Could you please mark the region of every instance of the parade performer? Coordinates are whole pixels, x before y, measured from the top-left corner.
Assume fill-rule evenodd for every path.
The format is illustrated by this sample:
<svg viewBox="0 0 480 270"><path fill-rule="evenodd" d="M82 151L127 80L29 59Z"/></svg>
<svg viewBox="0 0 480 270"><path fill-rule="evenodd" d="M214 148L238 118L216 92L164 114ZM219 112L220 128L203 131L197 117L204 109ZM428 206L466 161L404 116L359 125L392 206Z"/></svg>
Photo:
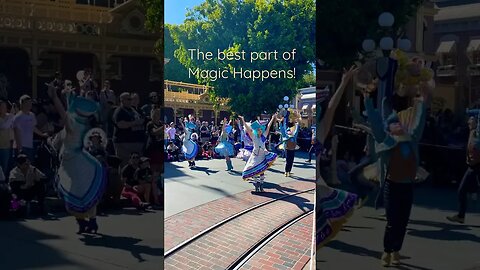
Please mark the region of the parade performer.
<svg viewBox="0 0 480 270"><path fill-rule="evenodd" d="M195 118L191 115L189 115L188 120L189 121L185 120L185 125L184 123L180 121L181 127L183 128L185 135L183 142L182 150L185 156L185 158L188 162L191 169L195 168L195 159L198 153L199 149L198 144L191 138L194 131L196 127L195 120Z"/></svg>
<svg viewBox="0 0 480 270"><path fill-rule="evenodd" d="M228 123L227 118L224 118L223 123L221 136L220 134L220 142L215 148L215 152L220 155L220 156L225 157L227 167L227 171L233 171L233 167L232 162L230 158L232 155L233 157L235 153L234 146L230 140L229 139L229 135L232 131L233 130L232 126Z"/></svg>
<svg viewBox="0 0 480 270"><path fill-rule="evenodd" d="M99 109L99 105L95 102L75 95L71 92L66 92L67 104L67 108L65 109L61 101L57 95L56 89L53 85L49 85L48 93L54 104L56 109L65 125L63 130L57 136L57 141L61 146L61 163L58 172L59 180L58 185L58 189L65 202L66 210L76 217L79 228L78 233L86 233L84 232L96 233L98 229L96 218L96 212L97 206L104 192L106 184L106 170L95 157L88 153L84 147L84 143L85 137L91 127L89 124L89 118L97 113Z"/></svg>
<svg viewBox="0 0 480 270"><path fill-rule="evenodd" d="M316 126L312 126L311 130L312 134L311 139L311 146L308 153L309 155L309 159L305 162L310 163L311 163L311 159L312 155L315 151L317 142L316 137Z"/></svg>
<svg viewBox="0 0 480 270"><path fill-rule="evenodd" d="M456 222L463 224L465 220L465 216L467 208L467 194L478 190L478 178L480 174L480 127L479 123L480 119L480 110L468 110L467 113L471 115L468 121L468 124L470 131L467 147L467 151L466 162L468 167L459 186L458 191L459 209L458 214L447 218L449 221Z"/></svg>
<svg viewBox="0 0 480 270"><path fill-rule="evenodd" d="M258 120L254 122L250 125L247 124L242 116L239 116L243 123L246 131L252 140L254 145L251 156L247 162L242 174L242 178L247 181L251 181L255 188L255 192L263 192L263 186L265 177L264 174L267 169L273 164L277 157L277 155L266 150L265 143L269 133L271 126L276 115L273 115L268 125L266 131L264 126L260 124Z"/></svg>
<svg viewBox="0 0 480 270"><path fill-rule="evenodd" d="M315 217L316 223L315 227L316 233L316 244L317 254L320 254L320 248L333 239L353 212L357 196L351 193L342 190L330 188L325 182L321 176L319 163L320 159L320 155L324 152L323 145L328 134L329 134L335 112L347 85L356 71L353 67L344 73L341 84L329 102L327 107L322 115L322 106L317 106L317 122L319 127L317 136L318 140L317 144L318 148L316 152L317 154L317 172ZM320 100L317 104L322 104Z"/></svg>
<svg viewBox="0 0 480 270"><path fill-rule="evenodd" d="M295 155L295 151L297 148L297 137L299 129L299 125L295 117L296 116L293 110L287 110L283 122L280 127L283 140L284 138L284 147L286 158L285 173L285 177L290 177Z"/></svg>
<svg viewBox="0 0 480 270"><path fill-rule="evenodd" d="M413 186L417 173L418 165L420 160L418 153L418 143L421 138L424 126L426 114L426 103L428 86L424 84L421 98L416 99L415 110L415 116L412 122L407 125L402 124L399 117L396 112L393 112L384 120L377 110L373 106L373 102L368 91L364 91L365 105L369 122L371 126L373 136L377 144L376 151L379 156L380 162L380 184L383 189L383 199L386 212L387 223L384 236L384 252L381 259L382 266L396 265L400 265L400 256L399 251L401 250L407 227L413 202Z"/></svg>
<svg viewBox="0 0 480 270"><path fill-rule="evenodd" d="M241 131L241 136L243 143L243 148L240 149L237 158L243 159L246 163L247 162L251 155L254 145L253 147L253 142L249 135L248 134L243 127L246 123L241 123L242 121L240 118L238 124Z"/></svg>

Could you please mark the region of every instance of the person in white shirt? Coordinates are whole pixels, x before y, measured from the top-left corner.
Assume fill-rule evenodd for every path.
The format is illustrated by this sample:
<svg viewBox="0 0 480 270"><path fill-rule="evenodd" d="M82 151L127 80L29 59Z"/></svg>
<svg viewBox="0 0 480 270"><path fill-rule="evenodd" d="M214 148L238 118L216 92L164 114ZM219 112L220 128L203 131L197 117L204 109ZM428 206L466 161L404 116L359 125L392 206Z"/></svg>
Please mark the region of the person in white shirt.
<svg viewBox="0 0 480 270"><path fill-rule="evenodd" d="M48 134L42 132L36 127L37 123L36 118L33 112L31 112L32 106L32 101L31 97L27 95L23 95L19 100L20 104L20 110L15 116L13 122L16 149L18 155L21 151L28 156L29 160L33 161L35 157L35 151L33 141L33 134L35 133L43 138L48 138Z"/></svg>

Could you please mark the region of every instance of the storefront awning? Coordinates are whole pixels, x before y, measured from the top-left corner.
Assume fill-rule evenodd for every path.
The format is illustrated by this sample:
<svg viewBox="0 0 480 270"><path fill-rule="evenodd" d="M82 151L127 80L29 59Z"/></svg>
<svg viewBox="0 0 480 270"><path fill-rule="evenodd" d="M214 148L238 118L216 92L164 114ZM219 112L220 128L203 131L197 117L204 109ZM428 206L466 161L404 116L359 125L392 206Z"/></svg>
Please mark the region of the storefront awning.
<svg viewBox="0 0 480 270"><path fill-rule="evenodd" d="M302 110L307 110L309 106L309 104L305 104L302 106Z"/></svg>
<svg viewBox="0 0 480 270"><path fill-rule="evenodd" d="M436 53L438 54L451 53L455 48L455 41L442 41L439 46Z"/></svg>
<svg viewBox="0 0 480 270"><path fill-rule="evenodd" d="M316 109L316 104L313 104L312 107L312 111L315 111Z"/></svg>
<svg viewBox="0 0 480 270"><path fill-rule="evenodd" d="M301 96L301 100L312 99L316 99L316 93L310 93L308 94L304 94Z"/></svg>
<svg viewBox="0 0 480 270"><path fill-rule="evenodd" d="M480 50L480 39L472 39L469 44L467 48L467 52L472 52Z"/></svg>

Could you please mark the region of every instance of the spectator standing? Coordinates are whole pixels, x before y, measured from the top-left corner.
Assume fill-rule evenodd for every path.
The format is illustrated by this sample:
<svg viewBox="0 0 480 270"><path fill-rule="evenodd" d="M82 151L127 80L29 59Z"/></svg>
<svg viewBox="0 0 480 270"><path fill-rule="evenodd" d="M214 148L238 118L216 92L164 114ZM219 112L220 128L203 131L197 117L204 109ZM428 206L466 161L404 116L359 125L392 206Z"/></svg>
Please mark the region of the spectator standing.
<svg viewBox="0 0 480 270"><path fill-rule="evenodd" d="M157 189L156 182L155 180L160 177L161 167L160 167L163 161L161 149L162 145L162 132L163 126L160 120L161 116L159 107L151 111L151 121L147 125L147 135L148 135L146 147L146 155L150 160L150 166L152 171L153 177L153 189L154 195L156 195ZM158 199L158 196L154 196L154 200L155 204L159 205L160 203Z"/></svg>
<svg viewBox="0 0 480 270"><path fill-rule="evenodd" d="M152 110L154 107L158 107L160 106L160 102L159 97L157 92L151 92L149 95L149 104L146 104L140 108L143 113L147 118L149 121L150 114Z"/></svg>
<svg viewBox="0 0 480 270"><path fill-rule="evenodd" d="M28 156L29 160L35 160L35 153L33 141L33 134L35 133L43 138L47 138L48 134L42 132L36 127L37 123L35 115L31 112L32 106L32 102L31 98L27 95L23 95L19 100L20 104L20 110L14 118L13 127L14 125L15 142L17 153L22 152Z"/></svg>
<svg viewBox="0 0 480 270"><path fill-rule="evenodd" d="M131 153L136 152L140 153L143 147L143 142L138 142L139 139L134 137L143 129L144 121L132 107L132 96L128 93L122 93L120 96L121 105L117 108L113 114L113 122L115 126L113 133L113 142L115 147L116 155L122 160L122 164L125 164L128 160Z"/></svg>

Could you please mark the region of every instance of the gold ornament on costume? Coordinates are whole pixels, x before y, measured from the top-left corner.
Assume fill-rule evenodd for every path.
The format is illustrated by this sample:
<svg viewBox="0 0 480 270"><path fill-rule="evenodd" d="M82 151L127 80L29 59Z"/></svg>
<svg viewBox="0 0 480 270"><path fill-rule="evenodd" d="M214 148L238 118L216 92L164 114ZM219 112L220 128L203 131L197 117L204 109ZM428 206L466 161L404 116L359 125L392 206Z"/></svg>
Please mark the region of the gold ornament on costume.
<svg viewBox="0 0 480 270"><path fill-rule="evenodd" d="M398 61L398 67L395 78L395 86L398 96L404 96L415 97L419 91L422 91L424 87L428 87L432 89L434 73L432 69L424 67L424 61L417 57L410 58L403 52L399 50L392 51L392 57Z"/></svg>

